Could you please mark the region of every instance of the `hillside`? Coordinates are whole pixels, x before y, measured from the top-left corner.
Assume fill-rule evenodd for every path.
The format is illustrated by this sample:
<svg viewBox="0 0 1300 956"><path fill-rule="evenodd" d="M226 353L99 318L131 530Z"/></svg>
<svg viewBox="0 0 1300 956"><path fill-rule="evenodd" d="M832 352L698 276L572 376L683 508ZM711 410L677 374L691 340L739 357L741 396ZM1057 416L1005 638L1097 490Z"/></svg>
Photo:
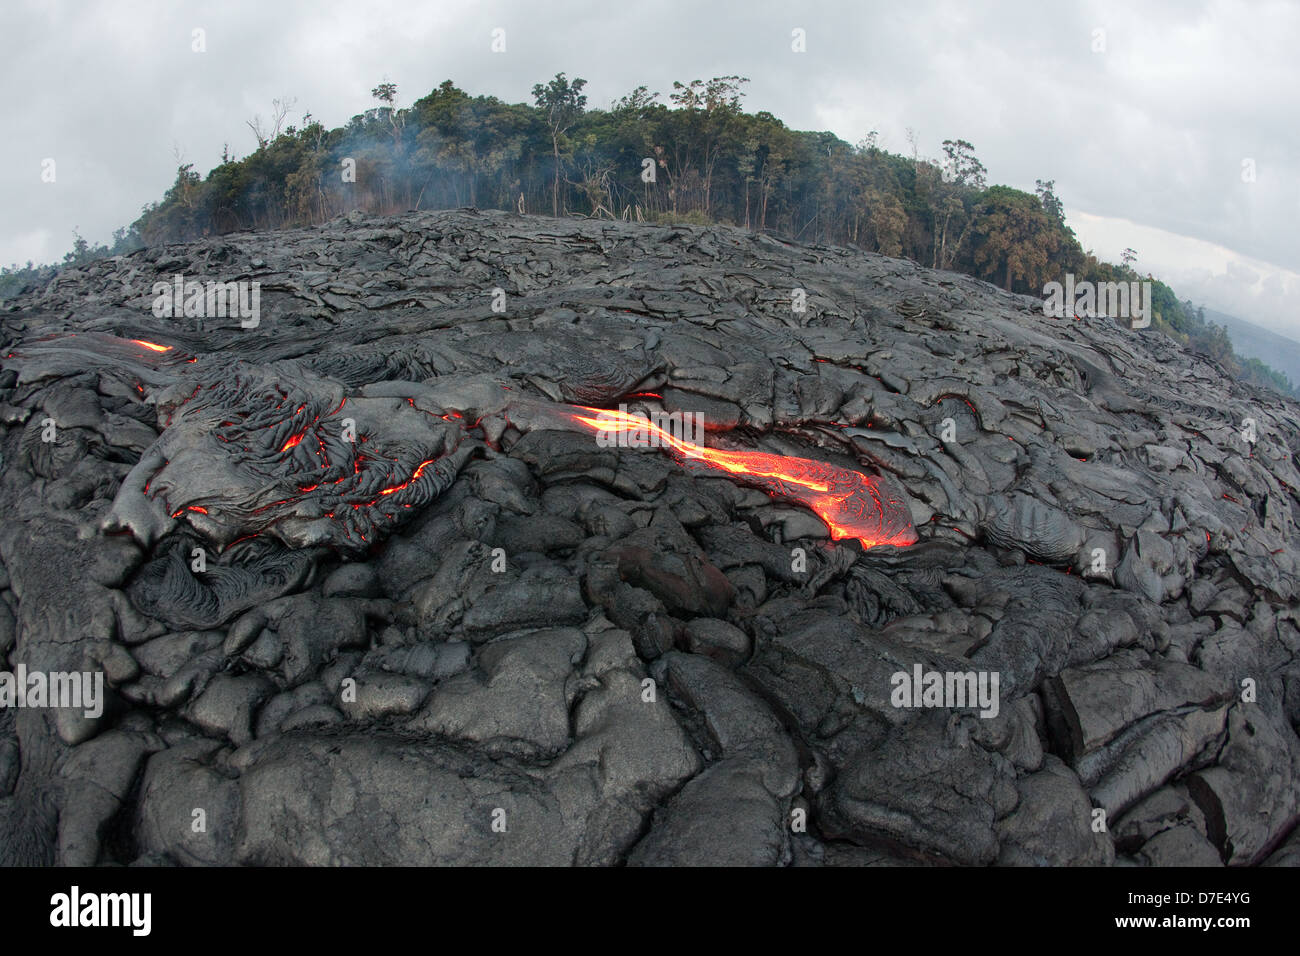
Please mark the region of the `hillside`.
<svg viewBox="0 0 1300 956"><path fill-rule="evenodd" d="M356 209L381 214L463 206L665 224L729 224L787 239L842 244L986 279L1014 292L1040 296L1048 283L1074 280L1097 283L1151 280L1155 327L1192 349L1219 362L1237 379L1292 393L1266 362L1239 360L1227 336L1202 323L1193 304L1135 265L1138 254L1128 249L1121 265L1104 262L1082 247L1066 220L1054 180L1036 180L1033 192L988 183L988 171L966 139L944 139L941 157L920 156L913 138L910 157L879 148L874 130L854 146L826 131L794 131L769 112L748 113L742 108L748 78L733 75L675 83L666 100L642 85L606 109L587 109L586 80L560 74L533 89L533 104L503 102L492 96L471 96L448 80L408 107L400 107L396 85L385 82L370 92L379 105L330 130L305 112L300 125L287 124L289 100L277 101L273 120L250 122L259 146L241 159L226 146L219 164L204 176L183 162L172 186L133 223L114 232L112 245L93 246L79 236L63 262L74 265L139 248L249 230L265 230L319 223ZM54 267L37 267L0 269L0 301L47 281Z"/></svg>
<svg viewBox="0 0 1300 956"><path fill-rule="evenodd" d="M1285 374L1293 384L1300 386L1300 342L1229 314L1205 308L1206 320L1226 327L1235 351L1243 357L1256 359Z"/></svg>

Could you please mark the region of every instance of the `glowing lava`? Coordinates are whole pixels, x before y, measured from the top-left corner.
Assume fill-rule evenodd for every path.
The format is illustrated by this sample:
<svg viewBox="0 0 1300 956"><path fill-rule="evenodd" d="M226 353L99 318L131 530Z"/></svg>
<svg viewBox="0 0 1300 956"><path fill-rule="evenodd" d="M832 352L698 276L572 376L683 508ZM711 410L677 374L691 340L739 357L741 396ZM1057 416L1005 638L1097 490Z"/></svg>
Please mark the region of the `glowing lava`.
<svg viewBox="0 0 1300 956"><path fill-rule="evenodd" d="M133 342L155 352L163 353L171 350L172 346L165 346L141 340L130 340Z"/></svg>
<svg viewBox="0 0 1300 956"><path fill-rule="evenodd" d="M306 433L305 430L294 435L287 440L280 450L282 452L287 451L297 446L303 439Z"/></svg>
<svg viewBox="0 0 1300 956"><path fill-rule="evenodd" d="M729 473L740 483L760 488L772 495L796 501L812 510L825 522L833 539L856 538L867 548L881 545L906 546L919 541L906 503L881 479L813 460L753 451L729 451L708 448L681 440L644 417L617 411L582 407L591 415L573 414L571 419L599 433L638 432L653 439L645 444L658 444L676 451L682 464L689 468L705 467Z"/></svg>
<svg viewBox="0 0 1300 956"><path fill-rule="evenodd" d="M381 495L388 495L406 488L411 482L420 478L424 470L428 465L433 464L434 460L430 459L422 462L414 471L410 479L397 485L382 489L379 493Z"/></svg>

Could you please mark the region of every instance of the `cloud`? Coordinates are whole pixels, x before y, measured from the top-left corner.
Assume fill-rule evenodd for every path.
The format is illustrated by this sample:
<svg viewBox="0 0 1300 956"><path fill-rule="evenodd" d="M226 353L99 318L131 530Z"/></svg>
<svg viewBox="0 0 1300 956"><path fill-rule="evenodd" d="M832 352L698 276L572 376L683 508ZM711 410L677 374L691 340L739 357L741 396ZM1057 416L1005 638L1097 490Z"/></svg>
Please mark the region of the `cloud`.
<svg viewBox="0 0 1300 956"><path fill-rule="evenodd" d="M1067 217L1084 247L1107 261L1118 262L1125 247L1132 247L1139 254L1135 267L1141 274L1152 273L1170 285L1181 298L1230 314L1245 317L1280 334L1300 340L1300 324L1296 323L1294 302L1300 294L1300 273L1243 255L1218 244L1117 218L1097 216L1067 208Z"/></svg>

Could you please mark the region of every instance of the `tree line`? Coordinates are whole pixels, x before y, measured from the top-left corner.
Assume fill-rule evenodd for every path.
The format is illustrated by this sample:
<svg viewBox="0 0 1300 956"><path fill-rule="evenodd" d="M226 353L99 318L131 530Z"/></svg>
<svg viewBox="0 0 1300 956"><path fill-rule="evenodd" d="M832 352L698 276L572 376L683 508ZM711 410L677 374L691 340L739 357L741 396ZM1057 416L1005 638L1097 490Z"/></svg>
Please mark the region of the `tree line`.
<svg viewBox="0 0 1300 956"><path fill-rule="evenodd" d="M880 149L875 130L853 146L828 132L793 131L769 112L743 110L745 78L733 75L676 83L666 98L642 85L606 109L588 108L584 80L561 73L532 89L533 103L510 104L490 96L471 96L448 80L408 107L399 107L397 86L385 81L370 91L377 105L331 130L306 113L299 125L284 125L291 101L277 99L270 129L258 118L250 122L258 148L239 159L226 147L220 163L203 177L188 163L180 163L174 184L110 245L91 246L78 236L65 265L152 245L232 232L319 223L356 208L385 215L409 210L478 206L560 216L571 214L638 221L730 224L808 242L852 246L986 279L1014 292L1041 296L1044 285L1071 272L1081 282L1152 280L1156 328L1219 362L1237 377L1297 395L1286 375L1234 354L1226 332L1156 279L1136 272L1132 249L1114 266L1085 251L1068 225L1053 180L1037 180L1034 193L987 183L987 171L965 139L944 140L940 157L921 157L914 132L908 130L909 156ZM29 264L0 274L0 298L50 272Z"/></svg>

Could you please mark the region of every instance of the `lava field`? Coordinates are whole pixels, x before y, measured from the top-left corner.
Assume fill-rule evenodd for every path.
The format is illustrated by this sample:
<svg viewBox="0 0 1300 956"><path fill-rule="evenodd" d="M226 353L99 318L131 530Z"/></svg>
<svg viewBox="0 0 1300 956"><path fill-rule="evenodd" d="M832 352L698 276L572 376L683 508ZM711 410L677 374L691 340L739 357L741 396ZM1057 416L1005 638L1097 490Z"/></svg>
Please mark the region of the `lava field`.
<svg viewBox="0 0 1300 956"><path fill-rule="evenodd" d="M1300 863L1300 535L1300 405L1233 380L1155 331L1104 318L1047 318L1041 302L968 277L849 249L802 245L727 227L665 226L461 210L378 217L354 213L316 228L224 236L71 266L0 311L0 648L17 683L0 713L0 863L32 865L1234 865ZM189 282L256 285L256 316L218 308ZM55 674L102 682L94 708L54 699Z"/></svg>

